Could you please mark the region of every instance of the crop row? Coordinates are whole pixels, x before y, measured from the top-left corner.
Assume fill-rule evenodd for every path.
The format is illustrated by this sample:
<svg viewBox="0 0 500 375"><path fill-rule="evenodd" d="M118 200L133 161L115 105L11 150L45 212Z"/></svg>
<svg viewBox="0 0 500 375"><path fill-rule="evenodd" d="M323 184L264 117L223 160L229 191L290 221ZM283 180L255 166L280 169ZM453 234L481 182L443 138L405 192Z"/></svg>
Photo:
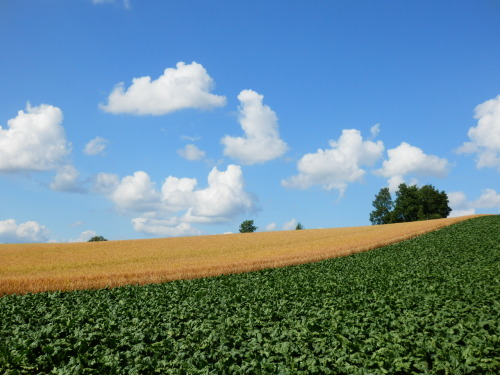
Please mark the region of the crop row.
<svg viewBox="0 0 500 375"><path fill-rule="evenodd" d="M344 228L337 228L266 232L247 234L233 234L136 240L74 243L0 244L0 296L5 294L86 289L96 289L135 284L145 284L245 272L313 262L372 249L411 238L471 217L470 216L385 225Z"/></svg>
<svg viewBox="0 0 500 375"><path fill-rule="evenodd" d="M6 374L51 373L56 374L327 374L496 374L500 372L500 216L489 216L470 220L403 242L368 252L311 264L249 273L145 286L133 286L91 291L59 292L0 297L0 371Z"/></svg>

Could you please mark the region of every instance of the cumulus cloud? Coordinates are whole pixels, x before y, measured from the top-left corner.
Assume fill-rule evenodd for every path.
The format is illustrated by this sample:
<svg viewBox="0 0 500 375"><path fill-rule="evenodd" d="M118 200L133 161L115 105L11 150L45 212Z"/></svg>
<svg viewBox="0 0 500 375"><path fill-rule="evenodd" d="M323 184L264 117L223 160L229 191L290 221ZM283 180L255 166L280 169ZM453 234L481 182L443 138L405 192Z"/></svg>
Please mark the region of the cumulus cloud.
<svg viewBox="0 0 500 375"><path fill-rule="evenodd" d="M15 118L8 120L6 129L0 127L0 172L41 171L53 170L65 162L66 157L70 154L70 145L66 140L64 129L61 124L63 119L62 111L57 107L43 104L37 107L33 107L28 103L26 111L20 110Z"/></svg>
<svg viewBox="0 0 500 375"><path fill-rule="evenodd" d="M192 161L196 161L201 159L205 156L205 152L204 151L199 149L196 145L192 144L188 144L182 149L178 150L178 154L182 157L188 160Z"/></svg>
<svg viewBox="0 0 500 375"><path fill-rule="evenodd" d="M278 129L278 120L274 111L268 106L263 104L263 96L252 90L244 90L239 93L238 99L241 104L239 108L239 122L245 134L243 137L232 137L227 135L220 140L224 147L224 155L237 159L244 164L249 164L263 163L279 157L285 153L287 149L287 144L280 137Z"/></svg>
<svg viewBox="0 0 500 375"><path fill-rule="evenodd" d="M208 175L208 187L197 190L198 181L193 178L181 178L169 176L165 179L160 190L147 173L142 171L135 172L132 176L125 176L120 180L117 175L101 173L97 176L94 185L94 191L106 194L115 205L116 209L123 214L132 215L141 214L132 221L135 230L148 234L171 235L185 235L200 234L198 230L190 225L196 223L208 224L220 222L226 222L241 214L254 208L254 199L244 188L243 174L240 166L230 164L225 171L219 171L215 166Z"/></svg>
<svg viewBox="0 0 500 375"><path fill-rule="evenodd" d="M93 237L97 235L97 234L95 231L91 230L85 230L87 231L83 231L77 239L72 239L68 242L87 242Z"/></svg>
<svg viewBox="0 0 500 375"><path fill-rule="evenodd" d="M156 190L155 184L147 173L143 171L137 171L131 176L125 176L114 189L110 196L110 198L115 204L119 211L124 212L153 212L158 209L161 198L160 192Z"/></svg>
<svg viewBox="0 0 500 375"><path fill-rule="evenodd" d="M202 65L195 62L188 64L179 61L175 68L167 68L158 79L153 80L148 76L133 79L132 84L129 88L125 89L123 81L115 86L108 98L108 104L101 104L100 108L106 112L117 114L123 113L139 115L164 115L178 110L190 108L207 109L225 105L226 97L215 95L210 93L214 87L214 82Z"/></svg>
<svg viewBox="0 0 500 375"><path fill-rule="evenodd" d="M450 216L451 217L461 216L475 214L478 209L487 209L485 210L492 209L498 212L500 211L500 194L493 189L483 189L481 196L477 200L469 201L464 193L460 191L448 193L449 205L452 209Z"/></svg>
<svg viewBox="0 0 500 375"><path fill-rule="evenodd" d="M119 176L115 174L105 173L100 173L95 176L92 188L92 191L96 193L107 194L111 194L116 188L120 182Z"/></svg>
<svg viewBox="0 0 500 375"><path fill-rule="evenodd" d="M155 235L170 237L200 235L201 231L197 228L193 228L189 223L181 222L179 218L175 217L164 219L158 219L139 217L132 220L133 228L138 232Z"/></svg>
<svg viewBox="0 0 500 375"><path fill-rule="evenodd" d="M475 214L475 208L469 207L469 203L464 192L459 191L455 192L447 193L448 198L449 202L449 205L452 210L449 216L452 217L457 217L462 216L471 215Z"/></svg>
<svg viewBox="0 0 500 375"><path fill-rule="evenodd" d="M284 223L281 228L285 231L291 230L295 230L297 226L298 222L297 219L294 218ZM276 223L274 222L273 222L265 226L265 231L276 231L278 227Z"/></svg>
<svg viewBox="0 0 500 375"><path fill-rule="evenodd" d="M425 154L422 149L411 145L403 141L398 147L387 150L388 159L384 160L382 168L375 171L374 173L388 178L389 187L392 191L397 190L397 186L404 181L404 176L409 175L426 176L441 177L445 177L448 172L449 164L447 160L433 155ZM416 183L415 179L412 183Z"/></svg>
<svg viewBox="0 0 500 375"><path fill-rule="evenodd" d="M283 226L283 230L287 231L288 230L295 230L298 223L298 221L294 218L284 224Z"/></svg>
<svg viewBox="0 0 500 375"><path fill-rule="evenodd" d="M104 152L109 142L105 139L101 137L96 137L87 143L84 149L84 153L90 156L100 155L104 155Z"/></svg>
<svg viewBox="0 0 500 375"><path fill-rule="evenodd" d="M161 198L162 210L169 212L175 212L184 210L195 205L195 194L194 190L198 182L193 178L179 178L172 176L170 176L165 179L161 189Z"/></svg>
<svg viewBox="0 0 500 375"><path fill-rule="evenodd" d="M496 208L500 210L500 194L498 193L493 189L484 189L480 198L475 201L472 202L472 205L477 208Z"/></svg>
<svg viewBox="0 0 500 375"><path fill-rule="evenodd" d="M359 130L353 129L344 129L341 135L337 141L331 140L329 143L331 148L327 149L318 149L316 153L310 153L303 156L297 164L299 174L282 181L282 186L302 189L306 189L314 185L319 185L328 190L337 189L342 195L350 183L361 181L366 172L360 166L373 166L382 156L384 146L382 142L364 141Z"/></svg>
<svg viewBox="0 0 500 375"><path fill-rule="evenodd" d="M244 183L243 174L240 166L234 165L229 165L225 171L219 171L215 166L208 175L208 187L195 192L195 204L189 208L186 216L186 220L197 222L222 222L227 221L241 213L249 211L253 208L254 203L251 195L244 190Z"/></svg>
<svg viewBox="0 0 500 375"><path fill-rule="evenodd" d="M475 108L475 113L474 118L478 120L477 126L470 128L468 132L469 142L465 142L457 150L458 153L476 153L476 165L478 168L489 167L497 168L500 172L500 94L497 97L480 104Z"/></svg>
<svg viewBox="0 0 500 375"><path fill-rule="evenodd" d="M266 231L275 231L277 227L277 224L274 222L273 222L266 225L265 230Z"/></svg>
<svg viewBox="0 0 500 375"><path fill-rule="evenodd" d="M56 191L71 192L81 193L85 192L85 190L80 182L78 181L79 173L76 168L72 165L65 165L58 168L55 176L50 186L51 189Z"/></svg>
<svg viewBox="0 0 500 375"><path fill-rule="evenodd" d="M371 137L373 138L376 138L380 132L380 123L378 123L374 125L370 128Z"/></svg>
<svg viewBox="0 0 500 375"><path fill-rule="evenodd" d="M8 219L0 222L0 243L20 243L43 242L48 242L48 231L46 227L34 221L29 221L19 224L13 219Z"/></svg>

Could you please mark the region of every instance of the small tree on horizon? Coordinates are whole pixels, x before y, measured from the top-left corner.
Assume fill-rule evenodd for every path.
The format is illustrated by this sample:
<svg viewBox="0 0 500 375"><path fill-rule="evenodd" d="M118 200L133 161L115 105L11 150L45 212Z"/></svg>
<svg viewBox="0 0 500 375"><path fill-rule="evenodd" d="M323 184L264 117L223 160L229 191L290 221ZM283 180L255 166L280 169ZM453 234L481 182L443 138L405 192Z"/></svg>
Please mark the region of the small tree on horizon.
<svg viewBox="0 0 500 375"><path fill-rule="evenodd" d="M107 239L102 236L94 236L87 241L89 242L95 242L104 241L108 241Z"/></svg>
<svg viewBox="0 0 500 375"><path fill-rule="evenodd" d="M254 221L252 220L246 220L241 223L239 230L240 233L251 233L256 231L257 229L256 225L255 227L254 225Z"/></svg>
<svg viewBox="0 0 500 375"><path fill-rule="evenodd" d="M299 222L298 221L296 228L294 229L299 230L300 230L304 229L303 225Z"/></svg>

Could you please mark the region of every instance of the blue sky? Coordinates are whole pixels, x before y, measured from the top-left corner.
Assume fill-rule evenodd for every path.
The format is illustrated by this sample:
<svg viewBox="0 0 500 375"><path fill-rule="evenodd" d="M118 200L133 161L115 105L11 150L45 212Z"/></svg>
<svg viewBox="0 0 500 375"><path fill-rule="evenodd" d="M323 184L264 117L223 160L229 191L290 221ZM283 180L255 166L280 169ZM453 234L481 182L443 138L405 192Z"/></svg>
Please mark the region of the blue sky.
<svg viewBox="0 0 500 375"><path fill-rule="evenodd" d="M112 240L237 232L241 221L252 218L260 230L294 229L298 221L308 228L370 225L369 216L375 194L384 186L394 187L401 182L432 185L448 193L453 215L500 212L500 0L453 1L258 1L4 0L0 4L0 242L84 241L96 233Z"/></svg>

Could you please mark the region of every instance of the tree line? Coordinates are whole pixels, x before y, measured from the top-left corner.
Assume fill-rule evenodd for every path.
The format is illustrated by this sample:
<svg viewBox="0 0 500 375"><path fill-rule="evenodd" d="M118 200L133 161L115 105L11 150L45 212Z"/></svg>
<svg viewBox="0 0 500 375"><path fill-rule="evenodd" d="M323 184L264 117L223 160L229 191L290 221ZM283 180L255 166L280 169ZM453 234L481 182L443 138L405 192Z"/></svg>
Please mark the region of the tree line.
<svg viewBox="0 0 500 375"><path fill-rule="evenodd" d="M432 219L447 218L451 211L447 194L443 191L438 191L433 185L425 185L419 188L415 185L409 186L402 182L399 186L395 194L396 198L393 202L389 187L382 188L376 196L373 202L374 209L370 214L370 220L373 225L407 222Z"/></svg>

